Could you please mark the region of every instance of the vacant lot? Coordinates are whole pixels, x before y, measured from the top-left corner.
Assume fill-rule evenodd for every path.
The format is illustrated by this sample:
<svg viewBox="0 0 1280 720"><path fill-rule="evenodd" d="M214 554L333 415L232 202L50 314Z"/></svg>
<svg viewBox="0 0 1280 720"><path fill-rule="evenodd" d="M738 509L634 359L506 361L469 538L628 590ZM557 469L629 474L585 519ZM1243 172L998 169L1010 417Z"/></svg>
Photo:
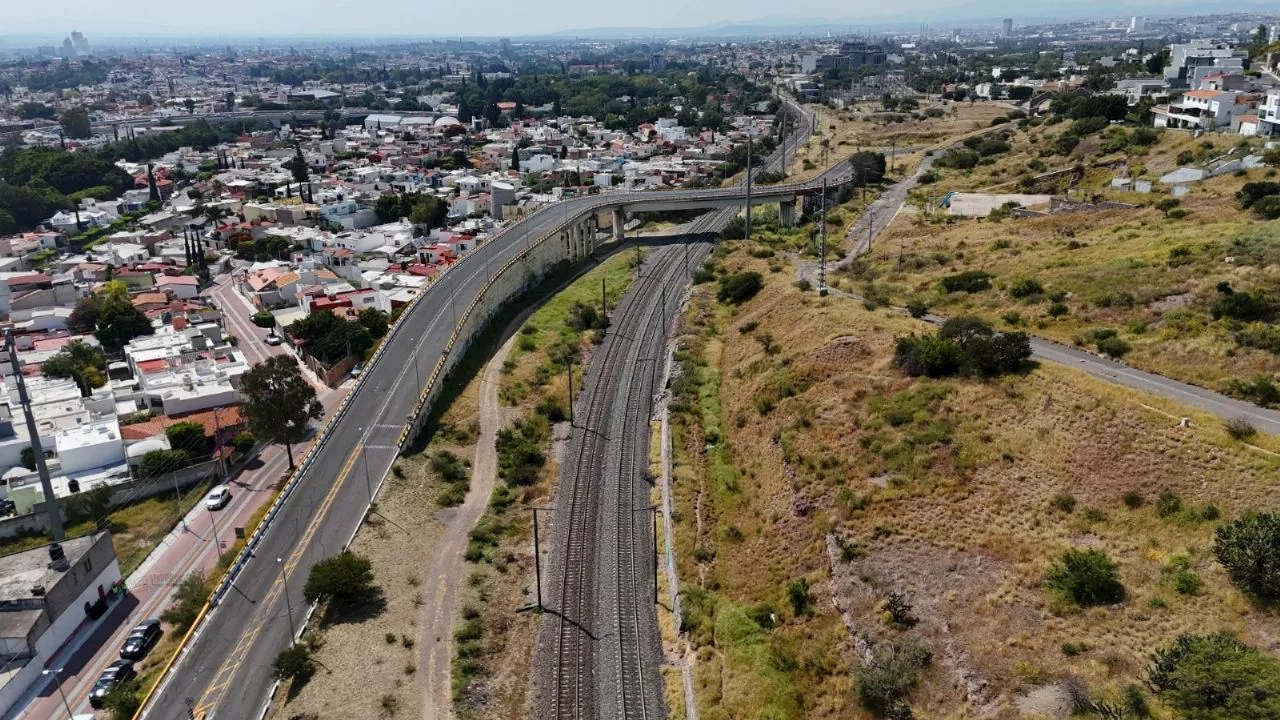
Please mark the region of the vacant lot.
<svg viewBox="0 0 1280 720"><path fill-rule="evenodd" d="M1143 678L1149 652L1184 633L1228 629L1268 651L1280 624L1273 614L1256 609L1231 586L1211 553L1214 526L1267 505L1277 461L1228 439L1217 420L1198 416L1190 429L1144 404L1164 405L1054 366L992 381L911 379L890 362L895 336L926 330L922 323L836 297L821 299L792 287L790 272L770 272L766 262L737 251L718 260L725 271L749 267L765 274L765 290L736 309L715 301L715 284L700 285L687 314L681 344L682 378L676 382L677 539L690 636L697 649L696 684L703 717L866 718L852 676L891 645L921 647L931 658L906 698L921 718L1056 716L1066 702L1059 681L1075 677L1095 699L1113 699ZM1125 595L1119 602L1081 611L1049 595L1042 584L1052 560L1070 549L1100 549L1118 564ZM887 610L891 594L913 621L897 623Z"/></svg>

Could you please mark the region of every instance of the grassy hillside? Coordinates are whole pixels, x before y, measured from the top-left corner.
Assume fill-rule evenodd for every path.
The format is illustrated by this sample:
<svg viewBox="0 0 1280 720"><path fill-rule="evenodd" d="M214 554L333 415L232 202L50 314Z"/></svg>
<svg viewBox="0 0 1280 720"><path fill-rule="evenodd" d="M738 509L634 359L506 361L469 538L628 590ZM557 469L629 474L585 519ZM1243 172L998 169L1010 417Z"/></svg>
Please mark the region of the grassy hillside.
<svg viewBox="0 0 1280 720"><path fill-rule="evenodd" d="M1228 438L1218 421L1094 381L1069 369L1045 367L993 380L909 378L892 364L894 337L926 330L923 324L894 313L797 289L790 269L739 250L719 253L720 275L746 269L763 273L765 289L737 308L717 301L714 281L698 286L684 319L674 411L679 554L689 635L696 649L695 685L703 718L856 718L884 716L893 708L874 699L906 700L919 718L1063 716L1080 699L1144 702L1157 717L1170 717L1168 708L1142 688L1150 652L1184 634L1228 630L1269 652L1280 625L1274 614L1252 604L1233 587L1211 553L1215 526L1268 505L1277 459ZM1089 608L1046 586L1046 575L1065 550L1099 550L1117 565L1121 599ZM1191 428L1177 427L1179 415L1193 415Z"/></svg>

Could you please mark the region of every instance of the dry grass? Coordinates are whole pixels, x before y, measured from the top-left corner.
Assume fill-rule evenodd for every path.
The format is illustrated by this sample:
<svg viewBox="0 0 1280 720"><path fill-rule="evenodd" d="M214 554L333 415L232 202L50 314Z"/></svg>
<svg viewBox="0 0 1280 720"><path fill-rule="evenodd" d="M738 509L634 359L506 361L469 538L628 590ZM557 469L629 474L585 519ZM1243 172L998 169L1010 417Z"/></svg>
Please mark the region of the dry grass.
<svg viewBox="0 0 1280 720"><path fill-rule="evenodd" d="M1197 416L1142 396L1055 366L988 383L970 381L924 382L902 377L890 364L892 337L923 326L843 300L800 293L781 275L768 275L767 289L733 314L699 290L687 318L686 351L702 364L702 395L676 428L680 530L677 539L686 586L700 587L714 599L716 627L721 628L731 609L769 607L781 624L763 632L763 643L786 677L749 662L721 631L701 643L697 676L704 717L750 717L761 707L776 709L779 691L795 690L802 703L770 717L862 718L847 677L867 647L909 635L931 648L935 662L911 700L920 717L1019 717L1018 696L1069 673L1081 677L1104 696L1140 679L1148 652L1182 633L1230 629L1271 652L1280 621L1251 607L1229 584L1211 554L1213 521L1200 521L1198 511L1213 504L1225 520L1268 505L1277 461L1227 440L1216 423L1182 429L1160 411ZM1049 601L1040 584L1051 558L1071 547L1100 547L1117 562L1129 597L1120 605L1077 612ZM890 626L882 616L881 604L890 590L904 593L921 622L909 631ZM803 575L812 587L814 616L794 615L784 587ZM1199 596L1180 595L1171 584L1176 563L1185 563L1205 581ZM1151 506L1161 492L1177 493L1185 511L1159 519ZM726 438L722 460L705 435L717 421ZM1053 497L1068 492L1077 502L1070 514L1054 508ZM730 267L764 265L740 252L723 262ZM1134 511L1122 501L1126 493L1139 492L1145 503ZM757 337L766 332L781 351L770 356ZM1062 643L1084 644L1088 649L1068 657Z"/></svg>
<svg viewBox="0 0 1280 720"><path fill-rule="evenodd" d="M915 297L943 314L976 313L998 323L1014 314L1028 330L1067 343L1086 342L1090 330L1113 329L1134 348L1126 360L1137 366L1216 389L1230 379L1280 371L1280 361L1274 353L1239 346L1233 335L1238 323L1212 320L1209 310L1223 281L1239 291L1270 287L1275 283L1267 269L1225 259L1238 253L1231 241L1251 235L1263 237L1266 248L1273 244L1274 224L1257 221L1235 208L1232 196L1246 181L1260 179L1265 171L1252 171L1251 177L1224 176L1196 186L1181 202L1191 215L1181 220L1168 219L1151 205L1165 195L1115 194L1115 198L1142 204L1136 209L1093 214L1063 214L1040 219L999 221L951 219L942 222L904 215L879 240L866 264L870 271L845 278L846 286L857 291L871 278L899 304ZM944 293L937 284L941 277L968 270L982 270L993 275L993 289L980 294ZM1026 298L1013 298L1010 291L1016 281L1031 278L1040 282L1045 292ZM1047 314L1056 294L1067 305L1070 314L1055 319ZM951 186L940 182L938 192Z"/></svg>
<svg viewBox="0 0 1280 720"><path fill-rule="evenodd" d="M309 631L319 638L320 648L315 655L321 670L303 686L276 694L273 717L314 717L329 720L360 719L387 716L382 698L391 697L400 716L413 717L422 714L422 691L416 677L419 652L417 620L424 600L419 589L425 569L424 548L432 548L443 529L437 497L445 486L430 470L430 456L446 449L468 460L473 457L479 381L477 377L456 399L442 417L442 429L420 453L399 459L379 495L375 513L370 515L352 543L351 551L371 559L375 584L381 589L385 607L358 620L320 626L316 617ZM294 599L295 610L301 607L301 598Z"/></svg>

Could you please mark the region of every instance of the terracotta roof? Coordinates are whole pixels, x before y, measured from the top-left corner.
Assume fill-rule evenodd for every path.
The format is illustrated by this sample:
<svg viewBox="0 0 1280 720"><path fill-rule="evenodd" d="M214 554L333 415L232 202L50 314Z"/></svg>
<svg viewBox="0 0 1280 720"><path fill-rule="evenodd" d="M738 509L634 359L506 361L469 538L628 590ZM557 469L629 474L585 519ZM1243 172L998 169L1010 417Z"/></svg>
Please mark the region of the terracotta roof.
<svg viewBox="0 0 1280 720"><path fill-rule="evenodd" d="M8 278L6 282L10 287L52 282L52 277L42 274L32 274L16 277Z"/></svg>
<svg viewBox="0 0 1280 720"><path fill-rule="evenodd" d="M121 426L121 435L126 440L141 440L162 434L167 427L179 422L197 422L205 426L208 435L217 427L232 428L240 425L244 422L237 404L203 411L171 416L158 416L144 422Z"/></svg>
<svg viewBox="0 0 1280 720"><path fill-rule="evenodd" d="M164 293L141 293L134 297L132 303L135 307L143 305L154 304L158 304L167 306L169 302L168 296Z"/></svg>
<svg viewBox="0 0 1280 720"><path fill-rule="evenodd" d="M157 284L170 285L189 285L198 286L198 279L193 276L164 276L157 279Z"/></svg>
<svg viewBox="0 0 1280 720"><path fill-rule="evenodd" d="M1192 90L1184 93L1184 96L1205 99L1211 99L1223 94L1225 94L1221 91L1211 90Z"/></svg>

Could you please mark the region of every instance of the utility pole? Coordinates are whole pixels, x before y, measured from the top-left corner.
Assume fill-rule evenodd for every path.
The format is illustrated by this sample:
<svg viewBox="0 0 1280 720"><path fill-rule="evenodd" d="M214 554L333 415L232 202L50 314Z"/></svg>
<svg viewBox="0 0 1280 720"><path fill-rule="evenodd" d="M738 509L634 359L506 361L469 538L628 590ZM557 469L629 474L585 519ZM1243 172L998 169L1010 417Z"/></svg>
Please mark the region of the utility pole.
<svg viewBox="0 0 1280 720"><path fill-rule="evenodd" d="M362 449L361 454L366 484L370 505L373 501L373 494L367 458L367 445L362 445Z"/></svg>
<svg viewBox="0 0 1280 720"><path fill-rule="evenodd" d="M752 150L753 138L750 124L748 130L747 166L746 183L745 235L743 238L749 241L751 237L751 199L753 182L752 175Z"/></svg>
<svg viewBox="0 0 1280 720"><path fill-rule="evenodd" d="M66 538L60 510L57 504L39 436L39 430L32 411L30 398L27 393L25 382L21 369L12 330L5 330L5 347L8 352L12 371L18 390L20 403L24 413L31 447L41 483L48 519L51 542L61 542Z"/></svg>
<svg viewBox="0 0 1280 720"><path fill-rule="evenodd" d="M606 278L602 276L601 279L601 291L602 313L603 317L607 317L608 313L607 297L606 292Z"/></svg>
<svg viewBox="0 0 1280 720"><path fill-rule="evenodd" d="M277 562L279 566L282 580L282 592L285 599L290 629L290 645L293 645L296 640L296 629L294 623L288 588L288 576L282 558L278 557Z"/></svg>
<svg viewBox="0 0 1280 720"><path fill-rule="evenodd" d="M572 377L572 357L566 357L568 388L569 420L570 418L571 428L575 423L574 413L573 379Z"/></svg>
<svg viewBox="0 0 1280 720"><path fill-rule="evenodd" d="M818 293L820 297L825 297L828 293L826 276L827 234L826 205L827 181L824 176L822 184L822 192L820 200L821 206L820 237L820 255L819 274Z"/></svg>
<svg viewBox="0 0 1280 720"><path fill-rule="evenodd" d="M897 138L896 136L891 139L891 148L890 173L895 171L896 146Z"/></svg>
<svg viewBox="0 0 1280 720"><path fill-rule="evenodd" d="M222 549L218 537L218 533L215 516L214 516L213 511L206 506L207 511L211 519L212 538L220 561L222 558Z"/></svg>
<svg viewBox="0 0 1280 720"><path fill-rule="evenodd" d="M529 508L533 514L533 533L535 545L534 560L535 558L535 575L537 606L540 612L544 609L542 600L541 585L540 550L538 515L538 510L550 510L555 509L550 507L540 507L534 506Z"/></svg>
<svg viewBox="0 0 1280 720"><path fill-rule="evenodd" d="M868 208L868 239L866 251L870 253L872 246L873 234L874 212L871 208Z"/></svg>

